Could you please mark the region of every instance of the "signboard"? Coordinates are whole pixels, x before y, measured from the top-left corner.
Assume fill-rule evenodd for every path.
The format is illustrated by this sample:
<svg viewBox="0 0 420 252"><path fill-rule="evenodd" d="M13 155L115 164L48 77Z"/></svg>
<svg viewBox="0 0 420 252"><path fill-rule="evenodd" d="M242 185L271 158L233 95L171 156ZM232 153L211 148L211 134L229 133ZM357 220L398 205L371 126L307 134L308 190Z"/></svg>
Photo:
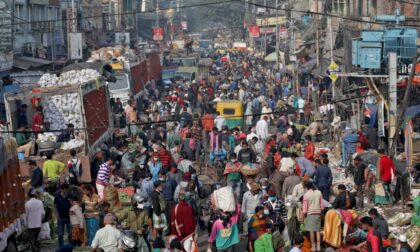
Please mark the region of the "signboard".
<svg viewBox="0 0 420 252"><path fill-rule="evenodd" d="M188 26L187 28L187 21L181 21L181 24L182 30L187 30Z"/></svg>
<svg viewBox="0 0 420 252"><path fill-rule="evenodd" d="M341 69L340 68L337 64L333 62L333 64L332 62L328 68L327 73L330 79L334 82L338 79L338 74L341 73Z"/></svg>
<svg viewBox="0 0 420 252"><path fill-rule="evenodd" d="M128 32L116 32L115 35L115 40L116 44L126 45L130 44L130 33Z"/></svg>
<svg viewBox="0 0 420 252"><path fill-rule="evenodd" d="M163 39L163 28L157 27L158 28L153 28L153 40L158 41L164 40Z"/></svg>
<svg viewBox="0 0 420 252"><path fill-rule="evenodd" d="M234 42L233 44L233 48L246 48L247 46L245 42Z"/></svg>
<svg viewBox="0 0 420 252"><path fill-rule="evenodd" d="M258 25L250 25L248 26L250 37L254 38L258 38L260 36L260 32L259 27Z"/></svg>
<svg viewBox="0 0 420 252"><path fill-rule="evenodd" d="M256 24L259 26L273 26L277 24L285 24L287 21L286 17L279 17L278 16L276 21L276 17L262 18L257 18L256 20Z"/></svg>
<svg viewBox="0 0 420 252"><path fill-rule="evenodd" d="M275 33L276 30L275 27L262 27L260 30L261 33L264 34Z"/></svg>
<svg viewBox="0 0 420 252"><path fill-rule="evenodd" d="M82 33L69 33L69 57L71 59L82 59L83 57L83 44Z"/></svg>
<svg viewBox="0 0 420 252"><path fill-rule="evenodd" d="M0 0L0 58L0 71L5 71L10 70L13 66L13 50L12 29L12 19L10 18L12 15L11 5L9 0Z"/></svg>

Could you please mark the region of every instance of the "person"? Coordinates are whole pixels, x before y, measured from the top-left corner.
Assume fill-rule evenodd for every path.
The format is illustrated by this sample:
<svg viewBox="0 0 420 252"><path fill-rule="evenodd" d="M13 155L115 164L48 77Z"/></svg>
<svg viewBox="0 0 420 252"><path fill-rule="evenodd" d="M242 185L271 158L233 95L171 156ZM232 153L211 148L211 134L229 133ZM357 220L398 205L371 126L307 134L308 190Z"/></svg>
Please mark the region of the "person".
<svg viewBox="0 0 420 252"><path fill-rule="evenodd" d="M396 176L396 169L394 164L391 158L387 155L386 155L384 150L383 149L379 149L378 151L379 155L379 165L380 179L384 187L385 193L386 193L386 197L392 197L391 189L390 184L391 186L391 182Z"/></svg>
<svg viewBox="0 0 420 252"><path fill-rule="evenodd" d="M59 247L62 247L64 244L64 230L66 226L66 228L69 242L71 241L71 237L70 214L70 210L71 206L69 192L69 185L67 184L62 184L59 191L55 194L54 200L54 204L56 208L57 214L57 232L59 244Z"/></svg>
<svg viewBox="0 0 420 252"><path fill-rule="evenodd" d="M171 230L171 234L174 235L181 241L193 235L195 231L196 225L196 220L194 216L194 212L192 207L186 202L186 192L184 188L181 188L179 192L178 204L171 208L170 211Z"/></svg>
<svg viewBox="0 0 420 252"><path fill-rule="evenodd" d="M69 213L71 228L71 243L75 246L79 246L83 244L84 244L84 236L85 224L85 220L84 216L82 212L82 208L80 207L79 202L76 196L74 196L70 198L70 202L71 206Z"/></svg>
<svg viewBox="0 0 420 252"><path fill-rule="evenodd" d="M183 108L183 112L181 113L179 117L181 128L188 127L190 127L192 124L193 119L192 115L188 112L188 109L185 105Z"/></svg>
<svg viewBox="0 0 420 252"><path fill-rule="evenodd" d="M244 230L247 231L248 229L246 225L248 224L247 220L252 217L255 213L255 209L256 207L261 205L262 201L263 195L261 191L261 187L254 181L250 183L249 187L249 191L245 192L243 196L241 210L242 218L246 220L245 223Z"/></svg>
<svg viewBox="0 0 420 252"><path fill-rule="evenodd" d="M413 252L413 251L410 245L408 244L406 235L403 234L398 237L398 240L400 244L400 250L398 251L403 252Z"/></svg>
<svg viewBox="0 0 420 252"><path fill-rule="evenodd" d="M168 176L168 172L167 172L163 170L159 171L159 179L162 183L162 188L163 186L162 192L166 203L165 214L167 220L171 220L171 210L175 207L176 203L174 199L175 190L176 190L178 184L177 183L172 177ZM168 227L168 232L170 232L169 225Z"/></svg>
<svg viewBox="0 0 420 252"><path fill-rule="evenodd" d="M310 177L306 175L305 175L302 179L301 183L300 183L294 187L292 194L292 195L295 199L299 199L304 195L306 191L305 185L309 180L310 182Z"/></svg>
<svg viewBox="0 0 420 252"><path fill-rule="evenodd" d="M141 193L134 193L131 198L131 207L124 211L122 211L117 214L117 218L119 222L130 230L136 232L140 236L138 241L142 245L138 247L146 248L148 246L146 242L149 228L151 225L151 220L147 211L150 205Z"/></svg>
<svg viewBox="0 0 420 252"><path fill-rule="evenodd" d="M244 141L242 143L242 149L239 151L238 156L238 161L242 163L243 164L251 163L255 163L256 161L256 155L254 151L250 148L248 142Z"/></svg>
<svg viewBox="0 0 420 252"><path fill-rule="evenodd" d="M256 125L256 133L258 137L259 141L261 141L261 149L264 150L267 139L269 137L268 120L269 117L266 115L264 115L261 120L258 121Z"/></svg>
<svg viewBox="0 0 420 252"><path fill-rule="evenodd" d="M24 128L28 127L28 123L27 110L27 106L26 104L22 104L19 112L18 119L18 127L20 128Z"/></svg>
<svg viewBox="0 0 420 252"><path fill-rule="evenodd" d="M122 116L122 114L124 110L121 100L117 97L113 107L112 107L114 118L115 127L120 128Z"/></svg>
<svg viewBox="0 0 420 252"><path fill-rule="evenodd" d="M16 134L15 138L18 145L17 151L20 152L24 152L24 157L27 158L33 153L34 149L34 142L32 139L28 139L25 132L27 130L23 127L19 129L19 130Z"/></svg>
<svg viewBox="0 0 420 252"><path fill-rule="evenodd" d="M293 173L285 178L282 189L282 194L281 198L286 200L286 196L291 195L292 195L295 186L301 183L301 180L297 173L296 169Z"/></svg>
<svg viewBox="0 0 420 252"><path fill-rule="evenodd" d="M252 252L253 250L254 252L254 244L257 239L269 231L268 229L269 229L270 222L264 215L264 207L260 205L254 209L255 214L253 214L249 220L248 225L248 250Z"/></svg>
<svg viewBox="0 0 420 252"><path fill-rule="evenodd" d="M40 192L37 189L33 188L28 192L29 200L25 204L26 222L28 230L29 237L29 241L31 248L32 252L37 252L41 251L40 244L38 238L41 229L42 223L45 213L43 202L39 199L41 196Z"/></svg>
<svg viewBox="0 0 420 252"><path fill-rule="evenodd" d="M315 147L312 141L312 139L310 135L305 135L306 145L304 157L309 160L314 160Z"/></svg>
<svg viewBox="0 0 420 252"><path fill-rule="evenodd" d="M43 175L44 179L51 180L55 180L59 179L60 176L64 170L65 166L65 164L59 161L55 160L53 160L53 155L51 152L47 154L47 160L44 162L43 167Z"/></svg>
<svg viewBox="0 0 420 252"><path fill-rule="evenodd" d="M296 158L296 161L301 171L301 172L300 176L302 177L306 175L307 175L311 178L313 178L316 172L315 168L311 161L306 158L303 156Z"/></svg>
<svg viewBox="0 0 420 252"><path fill-rule="evenodd" d="M287 211L284 202L278 198L277 197L275 192L271 187L268 191L268 200L263 203L264 207L265 207L264 212L264 213L268 218L272 220L274 226L278 228L281 233L282 233L284 229L287 222Z"/></svg>
<svg viewBox="0 0 420 252"><path fill-rule="evenodd" d="M293 248L288 252L301 252L301 248L303 247L304 241L304 237L300 234L298 234L294 236L294 244Z"/></svg>
<svg viewBox="0 0 420 252"><path fill-rule="evenodd" d="M405 208L405 206L410 194L410 182L409 184L410 175L405 161L401 160L401 156L399 156L395 159L395 163L397 174L397 181L394 192L394 197L395 201L394 203L399 202L397 201L402 200L402 207Z"/></svg>
<svg viewBox="0 0 420 252"><path fill-rule="evenodd" d="M158 152L154 152L151 154L151 158L149 162L148 163L149 170L152 175L152 178L153 182L157 181L159 178L158 174L161 169L162 171L162 164L159 157L159 153Z"/></svg>
<svg viewBox="0 0 420 252"><path fill-rule="evenodd" d="M83 172L81 160L76 157L76 151L75 149L71 149L70 152L71 157L67 164L68 169L69 183L69 184L78 186L82 176Z"/></svg>
<svg viewBox="0 0 420 252"><path fill-rule="evenodd" d="M104 198L104 191L105 187L109 185L110 181L112 168L114 164L114 160L112 158L108 158L107 162L101 164L98 171L97 178L95 179L96 183L96 187L98 194L103 201Z"/></svg>
<svg viewBox="0 0 420 252"><path fill-rule="evenodd" d="M330 191L330 186L331 188L333 177L332 179L332 174L331 170L328 165L328 159L324 161L323 165L320 160L316 159L315 161L316 167L315 179L314 180L316 186L317 186L318 190L320 190L323 196L324 200L329 201Z"/></svg>
<svg viewBox="0 0 420 252"><path fill-rule="evenodd" d="M93 239L94 235L98 229L99 225L99 204L101 203L99 195L96 194L92 185L88 184L82 185L83 194L82 199L82 203L84 206L84 214L86 221L86 246L90 246Z"/></svg>
<svg viewBox="0 0 420 252"><path fill-rule="evenodd" d="M347 190L345 185L344 184L340 184L339 183L338 188L339 193L332 204L335 209L349 210L350 209L354 207L354 198L351 196L349 191Z"/></svg>
<svg viewBox="0 0 420 252"><path fill-rule="evenodd" d="M225 180L228 186L231 186L237 198L239 199L241 195L242 181L242 177L240 169L240 162L238 162L236 153L231 153L229 162L226 163L225 169L223 175L225 176Z"/></svg>
<svg viewBox="0 0 420 252"><path fill-rule="evenodd" d="M217 115L215 119L214 120L214 124L216 128L217 126L217 129L220 133L222 130L224 125L226 125L226 119L221 115L219 111L216 112Z"/></svg>
<svg viewBox="0 0 420 252"><path fill-rule="evenodd" d="M167 227L167 222L166 217L164 213L166 207L166 203L163 196L162 192L163 188L162 186L162 182L158 180L158 181L154 182L154 191L151 193L150 198L153 210L152 217L153 215L153 226L156 231L156 238L158 237L162 237L162 231L166 231Z"/></svg>
<svg viewBox="0 0 420 252"><path fill-rule="evenodd" d="M368 212L369 215L372 220L374 230L378 232L381 236L383 239L387 239L389 234L389 229L387 221L381 216L376 208L371 208Z"/></svg>
<svg viewBox="0 0 420 252"><path fill-rule="evenodd" d="M137 111L136 106L133 105L128 115L129 121L129 126L131 138L131 141L133 144L136 140L138 132L138 124Z"/></svg>
<svg viewBox="0 0 420 252"><path fill-rule="evenodd" d="M321 225L321 220L322 216L321 215L324 208L323 198L322 194L319 190L315 190L315 185L311 182L306 182L305 186L307 190L303 197L303 204L302 211L305 217L304 219L305 229L310 232L311 248L312 251L321 251L321 235L320 231Z"/></svg>
<svg viewBox="0 0 420 252"><path fill-rule="evenodd" d="M366 216L361 218L360 223L362 224L362 228L366 231L367 231L367 237L366 242L364 242L356 246L356 248L360 248L361 247L366 246L368 252L382 252L383 250L382 238L379 232L375 231L373 227L373 221L370 217Z"/></svg>
<svg viewBox="0 0 420 252"><path fill-rule="evenodd" d="M36 111L32 118L32 124L31 126L33 132L38 133L44 129L44 118L42 112L42 107L38 107L36 110Z"/></svg>
<svg viewBox="0 0 420 252"><path fill-rule="evenodd" d="M57 141L60 142L67 142L75 138L74 128L75 128L74 124L70 123L67 126L67 130L66 130L60 134Z"/></svg>
<svg viewBox="0 0 420 252"><path fill-rule="evenodd" d="M30 160L29 163L29 165L31 173L31 181L30 183L32 188L42 188L43 186L44 179L43 178L43 174L41 169L34 160Z"/></svg>
<svg viewBox="0 0 420 252"><path fill-rule="evenodd" d="M105 227L99 229L96 233L91 246L90 252L94 252L100 248L104 250L102 251L109 252L123 252L122 240L122 232L117 229L114 226L116 223L114 215L110 213L105 215L104 220Z"/></svg>
<svg viewBox="0 0 420 252"><path fill-rule="evenodd" d="M368 190L367 185L365 189L365 185L368 179L368 169L364 163L362 163L362 160L359 155L354 158L355 173L354 178L355 188L357 192L357 208L362 211L364 204L364 190Z"/></svg>

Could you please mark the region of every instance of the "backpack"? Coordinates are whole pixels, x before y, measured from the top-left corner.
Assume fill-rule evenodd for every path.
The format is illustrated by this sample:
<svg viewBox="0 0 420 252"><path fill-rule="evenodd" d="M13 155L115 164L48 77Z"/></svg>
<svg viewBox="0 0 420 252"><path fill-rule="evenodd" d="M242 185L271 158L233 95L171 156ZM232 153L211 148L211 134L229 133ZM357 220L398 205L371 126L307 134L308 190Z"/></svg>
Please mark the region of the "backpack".
<svg viewBox="0 0 420 252"><path fill-rule="evenodd" d="M81 177L83 172L81 161L78 159L71 159L69 162L71 163L71 167L69 167L69 172L73 175L71 176L78 178L76 177Z"/></svg>

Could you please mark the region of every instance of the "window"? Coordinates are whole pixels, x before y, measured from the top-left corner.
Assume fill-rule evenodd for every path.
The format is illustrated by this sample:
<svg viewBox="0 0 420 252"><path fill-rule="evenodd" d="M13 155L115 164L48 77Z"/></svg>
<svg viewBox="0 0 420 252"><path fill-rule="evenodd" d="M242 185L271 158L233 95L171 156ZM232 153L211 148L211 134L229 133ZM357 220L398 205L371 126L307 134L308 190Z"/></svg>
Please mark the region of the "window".
<svg viewBox="0 0 420 252"><path fill-rule="evenodd" d="M235 115L235 109L230 108L227 108L223 109L223 115Z"/></svg>
<svg viewBox="0 0 420 252"><path fill-rule="evenodd" d="M14 22L15 24L14 26L15 32L19 32L22 31L23 27L22 28L22 23L24 19L23 12L23 5L17 4L15 4L15 8L14 13L15 18Z"/></svg>

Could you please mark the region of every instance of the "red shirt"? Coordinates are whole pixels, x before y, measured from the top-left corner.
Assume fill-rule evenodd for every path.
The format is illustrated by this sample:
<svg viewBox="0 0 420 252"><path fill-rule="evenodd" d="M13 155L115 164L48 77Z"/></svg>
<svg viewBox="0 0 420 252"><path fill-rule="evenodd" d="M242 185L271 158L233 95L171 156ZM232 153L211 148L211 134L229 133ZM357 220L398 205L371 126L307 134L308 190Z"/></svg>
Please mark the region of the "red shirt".
<svg viewBox="0 0 420 252"><path fill-rule="evenodd" d="M202 125L205 131L207 132L211 132L213 130L214 126L214 118L213 116L209 114L205 114L202 118Z"/></svg>
<svg viewBox="0 0 420 252"><path fill-rule="evenodd" d="M40 127L44 125L44 120L42 114L38 113L35 113L33 117L32 118L32 130L35 131L42 131L42 127Z"/></svg>
<svg viewBox="0 0 420 252"><path fill-rule="evenodd" d="M314 158L314 154L315 148L313 143L312 142L308 142L306 146L305 151L304 157L309 160L313 160Z"/></svg>
<svg viewBox="0 0 420 252"><path fill-rule="evenodd" d="M387 182L392 180L391 170L391 168L395 176L396 173L396 169L394 164L391 158L385 155L384 155L380 157L380 179Z"/></svg>
<svg viewBox="0 0 420 252"><path fill-rule="evenodd" d="M163 148L159 151L159 153L158 154L162 164L163 169L164 168L169 168L171 163L171 155L169 151Z"/></svg>
<svg viewBox="0 0 420 252"><path fill-rule="evenodd" d="M367 238L367 244L368 252L381 252L380 249L380 241L379 237L374 234L374 229L372 228L368 231Z"/></svg>

